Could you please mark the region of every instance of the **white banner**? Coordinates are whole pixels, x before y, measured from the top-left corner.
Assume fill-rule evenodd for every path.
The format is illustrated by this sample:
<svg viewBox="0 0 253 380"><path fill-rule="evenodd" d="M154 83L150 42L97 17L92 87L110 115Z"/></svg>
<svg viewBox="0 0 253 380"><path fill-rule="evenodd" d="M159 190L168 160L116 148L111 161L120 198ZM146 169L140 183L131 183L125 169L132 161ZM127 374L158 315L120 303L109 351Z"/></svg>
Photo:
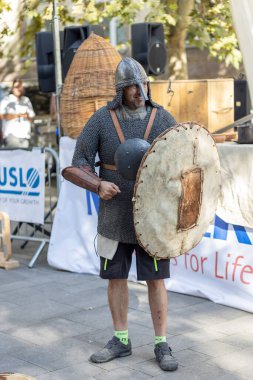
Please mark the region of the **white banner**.
<svg viewBox="0 0 253 380"><path fill-rule="evenodd" d="M80 188L62 179L62 183L53 225L48 252L48 263L57 268L79 273L88 273L97 274L99 269L99 259L96 255L95 250L95 239L97 232L97 214L99 202L98 196L95 194ZM76 142L77 141L67 137L60 138L60 171L65 167L71 165L72 158Z"/></svg>
<svg viewBox="0 0 253 380"><path fill-rule="evenodd" d="M31 151L21 150L0 150L0 210L6 212L9 216L11 220L16 221L44 224L45 172L45 154L39 149L35 149Z"/></svg>
<svg viewBox="0 0 253 380"><path fill-rule="evenodd" d="M166 289L174 291L204 297L218 303L248 311L253 313L253 229L241 226L229 224L216 215L213 226L212 224L209 228L199 245L186 254L171 260L171 278L166 281ZM97 225L97 216L99 200L97 195L73 185L67 181L63 181L51 237L48 253L48 263L57 268L79 273L99 274L99 260L95 251L95 241ZM61 139L61 167L70 166L75 144L75 140L65 137ZM136 282L135 259L128 278Z"/></svg>
<svg viewBox="0 0 253 380"><path fill-rule="evenodd" d="M213 226L211 225L201 242L193 249L190 252L171 260L171 278L166 285L167 289L173 290L179 292L208 298L214 302L234 307L251 312L253 311L253 230L245 227L226 223L216 215Z"/></svg>

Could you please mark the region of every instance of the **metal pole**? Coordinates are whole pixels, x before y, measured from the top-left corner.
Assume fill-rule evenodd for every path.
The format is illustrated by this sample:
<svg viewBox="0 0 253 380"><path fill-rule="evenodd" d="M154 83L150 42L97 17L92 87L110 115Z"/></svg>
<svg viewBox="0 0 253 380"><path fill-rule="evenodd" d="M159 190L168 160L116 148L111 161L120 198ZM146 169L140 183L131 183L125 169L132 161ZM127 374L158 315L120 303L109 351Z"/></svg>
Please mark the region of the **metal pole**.
<svg viewBox="0 0 253 380"><path fill-rule="evenodd" d="M53 28L54 50L55 70L56 92L55 94L56 98L56 123L57 127L58 137L60 139L62 132L61 134L60 112L60 96L62 88L62 76L61 57L60 42L60 38L59 19L57 9L56 0L53 0Z"/></svg>
<svg viewBox="0 0 253 380"><path fill-rule="evenodd" d="M110 21L109 26L109 36L111 45L116 46L117 44L117 18L115 17Z"/></svg>

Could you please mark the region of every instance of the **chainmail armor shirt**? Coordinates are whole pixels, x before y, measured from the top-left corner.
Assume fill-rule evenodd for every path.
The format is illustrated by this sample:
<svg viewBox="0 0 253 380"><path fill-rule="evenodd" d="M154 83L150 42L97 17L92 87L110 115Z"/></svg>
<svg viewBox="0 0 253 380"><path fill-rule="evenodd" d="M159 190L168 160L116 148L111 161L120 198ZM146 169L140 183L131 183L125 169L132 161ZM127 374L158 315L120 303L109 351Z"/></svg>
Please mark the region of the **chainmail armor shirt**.
<svg viewBox="0 0 253 380"><path fill-rule="evenodd" d="M129 120L135 120L137 119L142 120L147 116L147 112L150 112L150 106L146 106L137 108L136 110L132 110L128 107L124 105L122 105L122 106L116 109L115 111L118 119L122 121Z"/></svg>
<svg viewBox="0 0 253 380"><path fill-rule="evenodd" d="M112 260L117 250L119 242L116 241L105 237L99 234L97 234L97 254L101 257L111 260ZM132 110L127 107L127 106L123 104L118 108L116 109L116 113L118 120L134 120L138 119L141 120L145 118L147 114L147 112L150 112L149 107L150 106L145 106L137 108L136 110Z"/></svg>
<svg viewBox="0 0 253 380"><path fill-rule="evenodd" d="M133 221L133 209L132 200L135 181L126 180L116 171L100 168L99 177L103 180L115 183L121 191L116 196L109 200L100 199L98 218L98 233L107 238L124 243L137 244ZM114 165L114 155L120 143L118 136L110 115L108 105L98 110L87 122L77 141L72 163L72 165L78 167L83 165L91 168L94 172L95 159L97 152L101 162L107 164ZM149 107L146 117L142 120L119 120L122 131L126 139L137 138L143 138L150 117L151 107ZM159 106L156 115L148 140L151 144L154 139L164 131L176 124L175 119L165 110Z"/></svg>

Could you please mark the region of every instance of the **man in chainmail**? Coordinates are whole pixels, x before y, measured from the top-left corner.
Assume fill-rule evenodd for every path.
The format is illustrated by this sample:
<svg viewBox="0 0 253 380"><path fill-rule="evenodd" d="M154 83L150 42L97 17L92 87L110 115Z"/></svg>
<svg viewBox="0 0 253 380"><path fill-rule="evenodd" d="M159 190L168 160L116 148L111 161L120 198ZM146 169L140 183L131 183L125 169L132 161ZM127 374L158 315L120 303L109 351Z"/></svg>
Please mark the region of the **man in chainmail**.
<svg viewBox="0 0 253 380"><path fill-rule="evenodd" d="M125 139L143 138L152 113L155 114L151 130L147 140L150 144L162 132L176 124L175 120L163 107L152 102L148 78L142 66L132 58L124 58L118 65L115 76L116 88L116 95L112 101L94 113L85 126L77 141L72 164L87 172L87 189L96 192L100 198L100 204L98 218L98 253L100 257L100 277L108 280L108 299L114 327L114 336L103 349L93 354L89 359L95 363L103 363L118 357L128 356L132 354L131 342L128 336L127 316L128 312L128 289L127 280L132 258L133 250L136 254L137 279L147 283L149 301L155 334L155 345L154 352L159 365L164 371L173 371L177 369L178 365L166 340L167 312L167 294L163 280L170 277L169 259L155 261L137 243L134 229L132 200L134 181L124 179L115 168L114 156L120 142L113 119L118 122ZM99 177L95 173L95 159L97 152L101 163Z"/></svg>

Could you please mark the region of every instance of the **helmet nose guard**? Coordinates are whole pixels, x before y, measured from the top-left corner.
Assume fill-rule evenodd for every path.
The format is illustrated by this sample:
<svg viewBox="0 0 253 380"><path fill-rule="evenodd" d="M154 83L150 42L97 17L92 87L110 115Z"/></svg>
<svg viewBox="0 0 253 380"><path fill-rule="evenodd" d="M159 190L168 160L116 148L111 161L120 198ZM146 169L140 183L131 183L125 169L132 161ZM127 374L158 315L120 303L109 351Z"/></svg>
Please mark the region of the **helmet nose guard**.
<svg viewBox="0 0 253 380"><path fill-rule="evenodd" d="M147 75L144 69L137 61L130 57L126 57L118 64L115 75L115 82L116 90L132 85L138 85L142 96L145 101L149 99L142 82L148 81Z"/></svg>

